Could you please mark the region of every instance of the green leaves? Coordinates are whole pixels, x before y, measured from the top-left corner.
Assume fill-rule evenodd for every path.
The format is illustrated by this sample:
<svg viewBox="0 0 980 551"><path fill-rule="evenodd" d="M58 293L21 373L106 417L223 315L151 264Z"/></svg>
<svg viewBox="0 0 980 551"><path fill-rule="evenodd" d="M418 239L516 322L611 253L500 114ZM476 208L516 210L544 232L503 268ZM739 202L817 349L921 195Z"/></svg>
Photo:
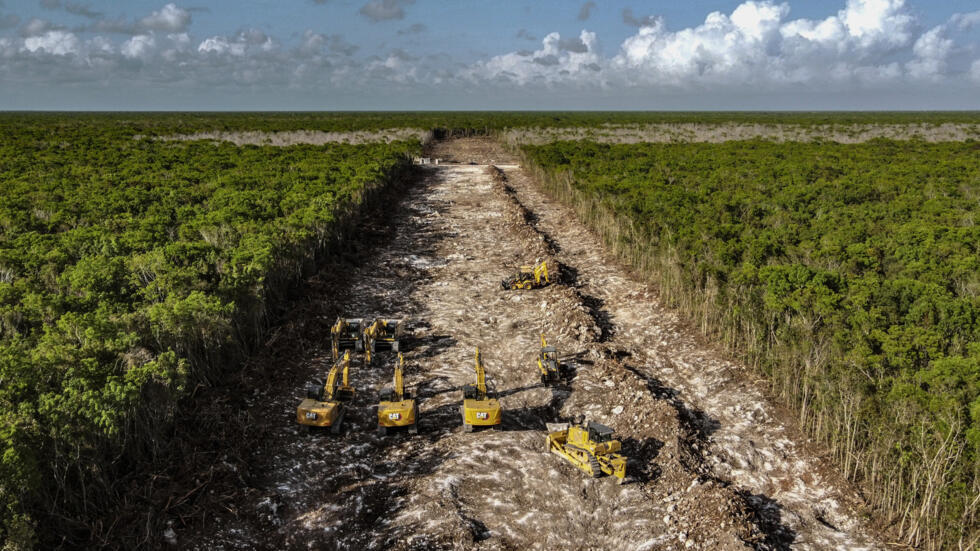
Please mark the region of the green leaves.
<svg viewBox="0 0 980 551"><path fill-rule="evenodd" d="M574 191L608 208L617 220L600 220L601 227L628 228L642 237L629 254L651 265L667 265L661 278L664 294L675 298L701 321L714 319L717 333L749 340L732 347L762 351L762 366L783 398L801 409L800 419L816 418L817 433L839 451L846 472L860 454L868 464L887 466L891 496L881 501L904 504L891 513L928 510L934 526L961 526L965 534L977 528L962 525L976 514L977 462L980 457L980 374L980 227L980 161L975 144L876 141L860 144L751 142L608 145L585 142L563 142L522 148L527 157L557 181L570 175ZM926 478L943 487L936 493L923 490ZM941 494L944 501L938 509L929 502ZM868 470L862 475L872 480L884 475ZM847 436L836 427L853 427Z"/></svg>
<svg viewBox="0 0 980 551"><path fill-rule="evenodd" d="M139 433L159 430L145 423L165 423L174 404L193 381L205 380L229 368L220 362L235 357L252 326L261 320L268 299L299 274L303 260L326 243L341 212L355 208L366 186L375 184L406 163L406 155L418 152L418 143L240 148L226 143L140 140L101 119L71 125L47 124L38 132L33 118L6 133L0 154L0 538L31 540L29 511L59 495L84 494L77 488L54 488L65 477L53 475L79 462L98 462L110 451L139 439ZM85 144L71 149L50 145L59 143ZM88 487L91 482L77 479L74 484ZM90 477L106 471L92 468Z"/></svg>

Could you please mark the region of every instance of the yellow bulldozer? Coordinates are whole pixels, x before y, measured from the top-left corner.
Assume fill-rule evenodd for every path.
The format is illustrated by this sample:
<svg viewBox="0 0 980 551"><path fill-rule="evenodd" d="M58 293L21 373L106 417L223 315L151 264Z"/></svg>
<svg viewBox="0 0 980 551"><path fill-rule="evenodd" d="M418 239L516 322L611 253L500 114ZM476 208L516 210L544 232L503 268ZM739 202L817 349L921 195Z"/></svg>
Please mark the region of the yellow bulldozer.
<svg viewBox="0 0 980 551"><path fill-rule="evenodd" d="M353 350L357 353L364 352L364 341L363 337L364 321L359 318L337 318L336 322L331 328L331 345L334 361L338 360L341 352L345 350Z"/></svg>
<svg viewBox="0 0 980 551"><path fill-rule="evenodd" d="M380 436L385 436L390 429L406 427L411 434L418 434L418 409L414 399L412 399L409 392L405 391L403 381L403 369L404 363L403 356L399 354L392 387L382 389L378 409L378 432Z"/></svg>
<svg viewBox="0 0 980 551"><path fill-rule="evenodd" d="M549 425L549 432L547 436L547 446L549 451L565 459L581 470L596 478L601 477L603 473L616 477L621 484L626 476L626 457L618 453L621 448L620 441L613 439L613 429L599 423L590 421L582 424L571 424Z"/></svg>
<svg viewBox="0 0 980 551"><path fill-rule="evenodd" d="M307 397L298 405L296 417L298 423L312 429L329 427L332 434L339 434L347 409L347 405L355 395L355 389L349 383L350 350L347 350L342 358L334 363L329 373L325 384L318 381L311 383L307 388Z"/></svg>
<svg viewBox="0 0 980 551"><path fill-rule="evenodd" d="M503 288L507 290L523 290L544 287L552 282L549 276L547 260L535 266L522 266L515 275L501 282Z"/></svg>
<svg viewBox="0 0 980 551"><path fill-rule="evenodd" d="M495 426L501 424L501 406L492 388L488 388L485 370L482 362L481 351L477 348L475 354L475 363L476 383L463 385L463 402L461 409L464 431L471 432L478 426Z"/></svg>
<svg viewBox="0 0 980 551"><path fill-rule="evenodd" d="M558 354L556 348L548 345L543 334L540 336L541 342L541 348L537 360L537 364L541 377L541 382L546 385L559 383L563 377L562 366L558 359Z"/></svg>

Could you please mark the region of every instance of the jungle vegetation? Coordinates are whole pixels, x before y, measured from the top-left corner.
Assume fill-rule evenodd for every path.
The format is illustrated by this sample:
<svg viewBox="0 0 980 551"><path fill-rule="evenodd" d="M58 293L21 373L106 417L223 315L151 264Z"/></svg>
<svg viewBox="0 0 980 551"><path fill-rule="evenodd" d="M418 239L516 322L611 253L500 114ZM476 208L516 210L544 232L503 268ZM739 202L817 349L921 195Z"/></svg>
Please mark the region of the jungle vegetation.
<svg viewBox="0 0 980 551"><path fill-rule="evenodd" d="M772 394L791 407L806 430L829 447L846 476L863 484L871 501L911 544L932 549L975 548L980 538L980 229L980 144L874 140L864 144L736 142L717 144L657 144L611 145L582 141L523 147L523 154L554 195L570 203L618 255L654 278L664 298L696 320L704 333L722 337L731 353L748 359L766 374Z"/></svg>
<svg viewBox="0 0 980 551"><path fill-rule="evenodd" d="M167 445L168 424L180 399L198 384L207 384L236 366L267 323L269 309L342 238L346 225L363 200L410 167L410 155L419 153L420 143L273 147L241 146L211 142L172 142L132 137L139 131L108 118L9 115L2 119L4 140L0 141L0 540L15 548L35 545L42 531L52 541L85 541L86 526L77 519L110 508L120 473L133 458L151 458Z"/></svg>

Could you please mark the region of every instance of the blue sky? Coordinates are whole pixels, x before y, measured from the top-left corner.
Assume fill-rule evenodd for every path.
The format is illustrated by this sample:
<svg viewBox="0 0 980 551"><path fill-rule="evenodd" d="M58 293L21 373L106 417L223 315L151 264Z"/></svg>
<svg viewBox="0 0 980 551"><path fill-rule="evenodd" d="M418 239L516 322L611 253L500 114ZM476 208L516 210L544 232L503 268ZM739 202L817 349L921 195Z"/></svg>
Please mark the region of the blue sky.
<svg viewBox="0 0 980 551"><path fill-rule="evenodd" d="M344 0L174 1L0 0L0 109L820 109L980 109L980 4L977 0L913 1L894 0L645 2L639 1L512 1Z"/></svg>

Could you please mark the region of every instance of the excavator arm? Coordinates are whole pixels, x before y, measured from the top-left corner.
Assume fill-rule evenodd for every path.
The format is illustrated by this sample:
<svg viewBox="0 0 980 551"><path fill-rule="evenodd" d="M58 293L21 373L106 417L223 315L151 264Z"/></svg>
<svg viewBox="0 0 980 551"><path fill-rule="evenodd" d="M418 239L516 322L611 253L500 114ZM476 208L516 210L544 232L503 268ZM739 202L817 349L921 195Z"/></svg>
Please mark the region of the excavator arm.
<svg viewBox="0 0 980 551"><path fill-rule="evenodd" d="M404 363L402 355L399 353L399 365L395 368L393 385L397 401L402 401L404 398L403 373L403 367Z"/></svg>
<svg viewBox="0 0 980 551"><path fill-rule="evenodd" d="M478 347L475 354L475 357L476 387L481 399L486 396L487 392L486 379L484 367L483 367L481 354Z"/></svg>
<svg viewBox="0 0 980 551"><path fill-rule="evenodd" d="M332 400L337 388L337 379L339 370L339 362L334 364L334 365L329 372L324 388L324 399L328 401Z"/></svg>
<svg viewBox="0 0 980 551"><path fill-rule="evenodd" d="M534 269L534 275L536 284L541 284L542 280L546 283L550 283L547 265L547 261L544 261Z"/></svg>

